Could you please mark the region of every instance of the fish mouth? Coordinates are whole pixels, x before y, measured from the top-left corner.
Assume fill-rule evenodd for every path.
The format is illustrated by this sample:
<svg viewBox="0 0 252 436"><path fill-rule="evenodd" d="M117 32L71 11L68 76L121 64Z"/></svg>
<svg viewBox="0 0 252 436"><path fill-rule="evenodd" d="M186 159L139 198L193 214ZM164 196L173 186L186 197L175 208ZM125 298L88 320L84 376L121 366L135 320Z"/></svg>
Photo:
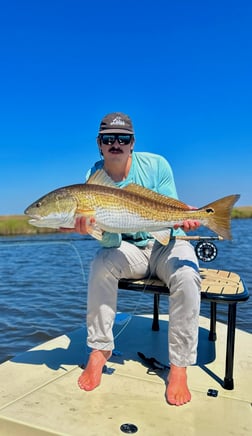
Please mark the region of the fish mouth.
<svg viewBox="0 0 252 436"><path fill-rule="evenodd" d="M28 220L29 224L32 224L33 225L41 223L42 225L43 221L43 218L39 216L34 215L30 215L29 217L30 219Z"/></svg>
<svg viewBox="0 0 252 436"><path fill-rule="evenodd" d="M24 212L25 215L29 216L29 218L33 219L31 220L35 220L37 221L42 219L44 218L39 215L29 213L28 209L27 211L26 209Z"/></svg>
<svg viewBox="0 0 252 436"><path fill-rule="evenodd" d="M75 226L75 220L74 213L69 214L69 213L64 214L64 213L61 214L57 213L51 213L47 215L39 215L35 213L29 213L29 211L25 212L27 213L25 214L29 216L29 224L33 225L37 227L46 227L54 229L57 229L61 227L74 228Z"/></svg>
<svg viewBox="0 0 252 436"><path fill-rule="evenodd" d="M45 219L46 218L42 216L34 213L30 213L28 209L27 208L24 212L25 215L28 216L29 220L28 219L29 224L35 225L36 224L40 223L42 224Z"/></svg>
<svg viewBox="0 0 252 436"><path fill-rule="evenodd" d="M39 216L33 215L28 216L30 217L30 220L28 221L39 221L43 220L43 218Z"/></svg>
<svg viewBox="0 0 252 436"><path fill-rule="evenodd" d="M43 219L43 218L36 216L32 216L28 221L29 224L36 227L47 227L46 223Z"/></svg>

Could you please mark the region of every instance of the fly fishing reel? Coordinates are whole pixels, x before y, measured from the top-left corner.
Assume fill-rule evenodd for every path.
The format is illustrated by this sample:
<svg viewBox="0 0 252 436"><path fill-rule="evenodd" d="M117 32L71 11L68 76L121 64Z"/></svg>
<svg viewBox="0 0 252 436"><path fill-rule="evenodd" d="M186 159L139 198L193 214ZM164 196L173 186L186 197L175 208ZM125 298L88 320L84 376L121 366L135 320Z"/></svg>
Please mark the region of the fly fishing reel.
<svg viewBox="0 0 252 436"><path fill-rule="evenodd" d="M217 248L215 244L213 242L205 241L201 241L197 243L195 247L196 256L201 260L205 262L209 262L214 260L216 258L218 251L217 253Z"/></svg>

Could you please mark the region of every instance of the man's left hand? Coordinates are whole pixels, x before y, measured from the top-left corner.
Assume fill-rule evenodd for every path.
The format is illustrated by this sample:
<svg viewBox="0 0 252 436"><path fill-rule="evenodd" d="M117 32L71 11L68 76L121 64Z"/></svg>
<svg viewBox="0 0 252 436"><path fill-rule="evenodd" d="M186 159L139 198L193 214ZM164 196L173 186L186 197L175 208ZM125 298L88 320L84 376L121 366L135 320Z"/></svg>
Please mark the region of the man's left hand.
<svg viewBox="0 0 252 436"><path fill-rule="evenodd" d="M184 220L182 223L174 225L174 229L177 230L178 228L182 228L185 232L192 231L193 231L200 227L201 223L197 220L187 219L189 220Z"/></svg>

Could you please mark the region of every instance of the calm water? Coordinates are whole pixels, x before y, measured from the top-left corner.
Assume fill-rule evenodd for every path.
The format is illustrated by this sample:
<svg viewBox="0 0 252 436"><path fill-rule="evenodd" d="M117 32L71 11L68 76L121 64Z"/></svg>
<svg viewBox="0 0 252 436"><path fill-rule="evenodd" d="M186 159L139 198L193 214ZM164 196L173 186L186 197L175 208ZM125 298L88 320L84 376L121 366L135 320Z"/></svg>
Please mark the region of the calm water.
<svg viewBox="0 0 252 436"><path fill-rule="evenodd" d="M0 237L0 305L1 309L0 332L0 363L23 351L52 338L83 326L85 322L87 289L87 280L90 262L99 247L97 241L85 237L69 235L42 235L30 237ZM217 241L218 257L211 263L200 263L204 267L231 270L241 275L250 291L252 290L252 219L246 220L233 220L232 225L233 241ZM151 295L134 294L129 296L129 291L120 291L118 302L118 311L127 312L134 314L151 312L153 299ZM238 305L237 322L237 327L252 334L252 298L246 302ZM226 321L227 309L226 305L218 305L218 321ZM168 310L168 303L167 298L161 297L161 312L165 314ZM201 314L209 317L209 305L202 302ZM204 228L202 233L207 234Z"/></svg>

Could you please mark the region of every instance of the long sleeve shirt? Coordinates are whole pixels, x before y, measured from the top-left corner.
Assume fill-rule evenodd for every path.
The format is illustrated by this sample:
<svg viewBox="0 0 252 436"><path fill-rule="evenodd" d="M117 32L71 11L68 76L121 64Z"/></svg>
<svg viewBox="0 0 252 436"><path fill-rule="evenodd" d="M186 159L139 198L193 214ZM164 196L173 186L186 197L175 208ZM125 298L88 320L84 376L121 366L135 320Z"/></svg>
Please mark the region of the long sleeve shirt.
<svg viewBox="0 0 252 436"><path fill-rule="evenodd" d="M164 157L155 154L144 152L132 152L132 164L127 178L119 182L114 182L118 187L122 188L131 183L137 184L161 194L177 199L178 197L172 170L170 165ZM123 239L138 246L143 247L153 238L149 233L145 232L128 233L118 234L104 232L101 244L105 247L119 247ZM104 161L100 159L88 172L85 179L87 179L99 169L103 168ZM172 235L184 235L184 232L180 229L176 230L172 229Z"/></svg>

